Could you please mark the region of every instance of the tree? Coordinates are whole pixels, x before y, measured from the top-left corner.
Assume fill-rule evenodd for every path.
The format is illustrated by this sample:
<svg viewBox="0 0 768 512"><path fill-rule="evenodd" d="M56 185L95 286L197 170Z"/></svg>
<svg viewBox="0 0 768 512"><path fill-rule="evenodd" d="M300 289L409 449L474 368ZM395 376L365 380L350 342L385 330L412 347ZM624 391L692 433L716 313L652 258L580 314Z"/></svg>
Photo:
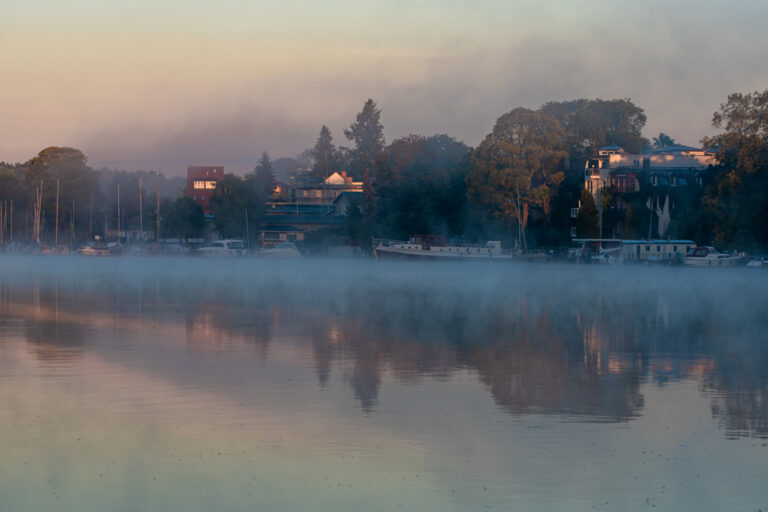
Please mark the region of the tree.
<svg viewBox="0 0 768 512"><path fill-rule="evenodd" d="M558 122L542 113L523 108L517 108L499 118L491 132L472 154L472 170L467 179L469 201L486 206L498 217L516 219L521 231L523 248L527 251L525 232L531 208L539 207L547 216L553 188L563 180L564 175L556 169L567 155L563 144L564 136L563 129Z"/></svg>
<svg viewBox="0 0 768 512"><path fill-rule="evenodd" d="M48 232L55 230L57 185L59 190L58 198L59 208L58 215L59 223L58 228L61 233L71 226L73 214L77 216L76 228L84 229L88 221L89 204L92 197L99 198L98 181L95 171L87 165L87 159L81 150L67 147L47 147L31 160L25 172L24 185L29 204L34 203L35 191L42 184L42 223L49 227ZM73 213L73 200L76 208Z"/></svg>
<svg viewBox="0 0 768 512"><path fill-rule="evenodd" d="M647 142L641 135L646 119L643 109L636 106L628 99L596 100L579 99L562 102L548 102L540 108L542 113L558 121L563 126L567 147L572 158L584 158L596 154L598 148L607 145L616 145L624 148L631 152L640 152Z"/></svg>
<svg viewBox="0 0 768 512"><path fill-rule="evenodd" d="M661 132L658 136L653 138L652 145L653 149L659 149L663 147L675 145L676 141L671 137L665 133Z"/></svg>
<svg viewBox="0 0 768 512"><path fill-rule="evenodd" d="M386 147L381 158L377 161L374 188L376 199L376 221L378 232L386 236L404 239L415 234L441 234L457 237L462 234L467 207L465 179L469 171L469 161L470 149L465 145L446 135L436 135L429 137L418 135L409 135L394 141Z"/></svg>
<svg viewBox="0 0 768 512"><path fill-rule="evenodd" d="M713 116L712 124L715 128L724 129L723 133L701 140L704 146L715 150L718 163L710 172L708 178L710 183L702 200L704 210L712 217L714 242L718 245L743 249L747 248L763 250L768 247L768 90L746 94L737 93L729 95L728 99Z"/></svg>
<svg viewBox="0 0 768 512"><path fill-rule="evenodd" d="M339 157L338 153L332 141L332 136L329 128L325 125L323 125L315 145L311 151L311 155L314 161L314 166L312 176L320 178L326 178L335 171L334 170L338 163Z"/></svg>
<svg viewBox="0 0 768 512"><path fill-rule="evenodd" d="M587 189L582 189L579 212L576 218L576 228L577 236L584 238L599 238L598 217L596 206L592 195Z"/></svg>
<svg viewBox="0 0 768 512"><path fill-rule="evenodd" d="M263 200L265 203L271 196L277 183L275 177L271 161L267 152L265 151L256 166L252 176L253 184L255 187L254 191L259 199Z"/></svg>
<svg viewBox="0 0 768 512"><path fill-rule="evenodd" d="M249 206L253 204L252 193L245 181L239 177L231 174L226 174L222 180L218 183L210 199L210 207L214 218L213 222L222 237L229 238L241 238L246 236L245 215Z"/></svg>
<svg viewBox="0 0 768 512"><path fill-rule="evenodd" d="M203 211L201 207L195 203L193 199L185 195L174 199L166 198L162 200L160 208L161 218L161 238L180 238L185 239L202 237L205 227L205 220Z"/></svg>
<svg viewBox="0 0 768 512"><path fill-rule="evenodd" d="M372 99L368 99L365 103L361 112L357 114L355 122L349 128L344 130L345 137L354 143L356 147L352 150L351 161L352 171L360 175L373 171L378 157L384 146L385 142L383 134L383 128L380 122L381 111L377 108L376 104Z"/></svg>

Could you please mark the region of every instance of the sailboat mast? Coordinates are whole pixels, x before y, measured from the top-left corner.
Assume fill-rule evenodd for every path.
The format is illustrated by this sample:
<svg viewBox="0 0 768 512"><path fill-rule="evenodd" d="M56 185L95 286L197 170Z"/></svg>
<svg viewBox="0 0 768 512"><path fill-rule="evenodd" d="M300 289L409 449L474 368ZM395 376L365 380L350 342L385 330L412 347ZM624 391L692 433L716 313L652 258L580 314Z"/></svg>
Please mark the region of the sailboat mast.
<svg viewBox="0 0 768 512"><path fill-rule="evenodd" d="M140 226L140 236L143 236L143 205L142 190L141 177L140 175L138 179L139 191L139 204Z"/></svg>
<svg viewBox="0 0 768 512"><path fill-rule="evenodd" d="M160 181L161 173L158 173L158 176L156 188L156 241L159 245L160 239L160 197L159 193L160 189Z"/></svg>
<svg viewBox="0 0 768 512"><path fill-rule="evenodd" d="M54 245L56 250L58 250L58 242L59 220L59 203L60 185L60 181L57 177L56 199L55 222L55 233L54 238L55 242Z"/></svg>

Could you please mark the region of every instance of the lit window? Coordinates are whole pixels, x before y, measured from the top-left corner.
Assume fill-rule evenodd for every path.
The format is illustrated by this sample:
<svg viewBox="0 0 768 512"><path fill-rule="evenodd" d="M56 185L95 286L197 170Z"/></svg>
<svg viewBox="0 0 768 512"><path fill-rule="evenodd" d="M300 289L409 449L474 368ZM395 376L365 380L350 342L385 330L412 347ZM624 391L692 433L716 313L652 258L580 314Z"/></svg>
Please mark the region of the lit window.
<svg viewBox="0 0 768 512"><path fill-rule="evenodd" d="M207 180L195 180L193 183L193 189L206 189L211 190L216 188L217 181Z"/></svg>

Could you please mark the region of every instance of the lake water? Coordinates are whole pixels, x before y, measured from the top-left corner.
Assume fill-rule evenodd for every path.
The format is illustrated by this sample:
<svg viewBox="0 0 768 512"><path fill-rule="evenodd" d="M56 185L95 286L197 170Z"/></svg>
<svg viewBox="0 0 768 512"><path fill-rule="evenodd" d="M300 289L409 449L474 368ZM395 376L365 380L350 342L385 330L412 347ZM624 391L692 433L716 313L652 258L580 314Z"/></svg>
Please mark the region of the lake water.
<svg viewBox="0 0 768 512"><path fill-rule="evenodd" d="M385 263L365 260L260 260L27 258L2 257L0 267L0 510L6 511L349 511L601 510L766 511L768 501L768 273L757 269L700 269L628 266Z"/></svg>

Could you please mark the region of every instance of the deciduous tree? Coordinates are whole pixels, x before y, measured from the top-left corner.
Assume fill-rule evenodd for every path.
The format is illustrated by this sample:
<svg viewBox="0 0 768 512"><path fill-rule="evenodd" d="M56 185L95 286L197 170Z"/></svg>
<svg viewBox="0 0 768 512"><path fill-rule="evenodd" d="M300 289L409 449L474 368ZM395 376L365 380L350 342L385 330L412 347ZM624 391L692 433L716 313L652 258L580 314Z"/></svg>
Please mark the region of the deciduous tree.
<svg viewBox="0 0 768 512"><path fill-rule="evenodd" d="M564 146L564 133L560 123L540 112L522 108L517 108L499 118L490 134L472 154L472 171L467 178L468 192L471 201L485 206L499 217L514 218L520 226L523 236L523 247L527 250L525 232L531 208L538 207L547 215L553 188L563 180L563 173L558 171L559 164L567 155Z"/></svg>

